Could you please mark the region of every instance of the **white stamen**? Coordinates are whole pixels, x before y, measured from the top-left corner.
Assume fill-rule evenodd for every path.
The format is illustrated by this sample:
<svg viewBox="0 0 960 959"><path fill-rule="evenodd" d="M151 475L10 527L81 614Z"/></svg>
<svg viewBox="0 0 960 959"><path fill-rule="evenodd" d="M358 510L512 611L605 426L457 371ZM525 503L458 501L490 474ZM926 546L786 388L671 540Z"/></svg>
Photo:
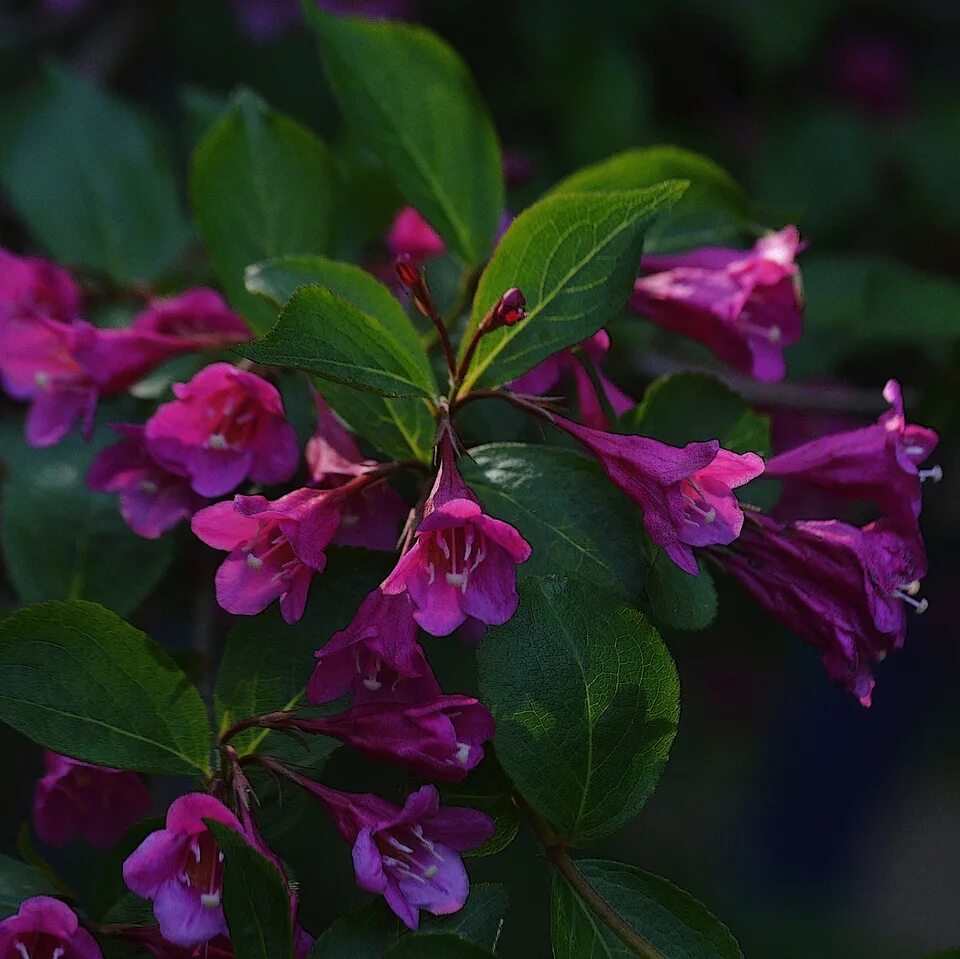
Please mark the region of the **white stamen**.
<svg viewBox="0 0 960 959"><path fill-rule="evenodd" d="M929 606L929 601L925 598L919 600L902 589L894 590L893 595L914 608L915 612L919 615L925 612Z"/></svg>
<svg viewBox="0 0 960 959"><path fill-rule="evenodd" d="M249 422L255 418L255 413L249 412L240 416L235 419L235 423L238 425L243 425L248 422Z"/></svg>
<svg viewBox="0 0 960 959"><path fill-rule="evenodd" d="M224 860L224 855L222 851L218 851L218 862L223 864Z"/></svg>
<svg viewBox="0 0 960 959"><path fill-rule="evenodd" d="M256 556L252 552L247 554L247 564L250 569L255 570L260 570L263 566L263 560Z"/></svg>
<svg viewBox="0 0 960 959"><path fill-rule="evenodd" d="M446 537L442 535L438 537L437 541L446 559L449 560L451 553L449 545L446 541Z"/></svg>
<svg viewBox="0 0 960 959"><path fill-rule="evenodd" d="M381 689L382 683L377 679L381 666L381 658L378 656L374 658L374 662L371 674L362 680L363 685L369 692L375 692Z"/></svg>
<svg viewBox="0 0 960 959"><path fill-rule="evenodd" d="M924 452L924 448L916 445L913 445L905 447L905 451L908 455L913 456L921 456Z"/></svg>
<svg viewBox="0 0 960 959"><path fill-rule="evenodd" d="M470 751L469 745L457 742L458 748L455 757L458 763L462 765L466 765L469 759Z"/></svg>
<svg viewBox="0 0 960 959"><path fill-rule="evenodd" d="M705 524L709 524L714 522L717 514L715 508L704 509L697 504L693 499L686 494L683 494L683 498L689 508L702 517ZM697 521L691 521L696 523Z"/></svg>
<svg viewBox="0 0 960 959"><path fill-rule="evenodd" d="M15 949L19 952L23 959L31 959L30 955L25 946L22 942L18 941L14 944Z"/></svg>
<svg viewBox="0 0 960 959"><path fill-rule="evenodd" d="M217 450L223 450L227 449L229 445L224 434L217 432L210 434L207 439L205 445L207 448Z"/></svg>
<svg viewBox="0 0 960 959"><path fill-rule="evenodd" d="M408 855L413 853L413 849L405 845L393 836L388 838L388 843L394 848Z"/></svg>
<svg viewBox="0 0 960 959"><path fill-rule="evenodd" d="M61 959L65 954L65 949L59 945L52 953L51 959Z"/></svg>
<svg viewBox="0 0 960 959"><path fill-rule="evenodd" d="M738 325L747 332L768 340L770 343L775 344L781 341L783 333L780 327L775 325L768 327L757 324L745 319L741 318Z"/></svg>
<svg viewBox="0 0 960 959"><path fill-rule="evenodd" d="M216 908L220 906L221 900L221 895L218 893L205 893L200 896L201 905L207 908Z"/></svg>
<svg viewBox="0 0 960 959"><path fill-rule="evenodd" d="M445 579L448 584L456 588L459 588L464 595L466 591L468 580L468 573L465 571L461 573L449 572L445 574Z"/></svg>
<svg viewBox="0 0 960 959"><path fill-rule="evenodd" d="M431 879L435 876L438 871L438 865L433 864L424 870L423 875L425 879Z"/></svg>
<svg viewBox="0 0 960 959"><path fill-rule="evenodd" d="M157 484L147 479L142 479L137 485L139 490L152 496L157 494L159 492L159 488Z"/></svg>
<svg viewBox="0 0 960 959"><path fill-rule="evenodd" d="M473 545L474 539L474 531L472 526L468 526L465 532L465 546L463 560L465 564L469 560Z"/></svg>
<svg viewBox="0 0 960 959"><path fill-rule="evenodd" d="M195 859L198 864L201 862L201 850L198 842L194 842L191 847L193 854L194 852Z"/></svg>
<svg viewBox="0 0 960 959"><path fill-rule="evenodd" d="M432 562L428 564L428 568L429 576L428 585L432 585L434 583L436 575L435 566Z"/></svg>
<svg viewBox="0 0 960 959"><path fill-rule="evenodd" d="M35 385L38 389L45 390L49 387L50 381L49 375L45 372L41 371L37 371L34 375L34 381Z"/></svg>
<svg viewBox="0 0 960 959"><path fill-rule="evenodd" d="M920 481L924 482L929 479L938 484L942 480L943 474L942 468L938 465L937 465L929 469L920 470L918 474Z"/></svg>

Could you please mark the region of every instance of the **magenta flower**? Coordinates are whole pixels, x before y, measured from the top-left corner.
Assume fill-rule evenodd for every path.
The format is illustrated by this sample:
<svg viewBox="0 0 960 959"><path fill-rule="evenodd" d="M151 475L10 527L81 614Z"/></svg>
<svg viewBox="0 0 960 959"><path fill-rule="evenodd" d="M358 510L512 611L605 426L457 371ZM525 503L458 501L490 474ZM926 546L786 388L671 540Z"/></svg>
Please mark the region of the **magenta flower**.
<svg viewBox="0 0 960 959"><path fill-rule="evenodd" d="M253 335L244 320L229 307L223 297L215 290L200 287L188 290L174 297L155 299L133 320L131 328L137 332L164 339L175 352L206 349L220 349L249 340Z"/></svg>
<svg viewBox="0 0 960 959"><path fill-rule="evenodd" d="M328 788L287 771L288 775L323 803L341 834L353 847L353 861L358 886L367 891L382 895L395 914L411 929L418 929L420 909L439 916L455 913L464 905L469 891L469 881L459 853L481 846L493 834L494 823L488 816L475 810L457 807L441 809L436 787L426 785L409 795L402 809L373 794L351 794Z"/></svg>
<svg viewBox="0 0 960 959"><path fill-rule="evenodd" d="M550 394L567 375L573 378L577 395L581 418L587 426L597 429L607 429L610 425L601 400L598 396L590 377L571 349L566 349L552 355L530 371L509 385L516 392L539 396ZM611 381L601 373L599 379L606 400L615 415L619 416L636 406L636 401L623 392ZM597 368L610 348L610 339L606 331L602 330L577 346Z"/></svg>
<svg viewBox="0 0 960 959"><path fill-rule="evenodd" d="M448 781L461 781L484 757L483 743L493 738L495 727L492 715L477 699L460 695L440 695L425 701L412 703L376 702L356 706L342 713L329 717L303 718L283 713L273 725L336 738L376 760L406 767L423 776Z"/></svg>
<svg viewBox="0 0 960 959"><path fill-rule="evenodd" d="M81 309L81 290L69 272L56 264L39 258L20 257L0 248L0 327L10 319L41 316L67 323L79 314Z"/></svg>
<svg viewBox="0 0 960 959"><path fill-rule="evenodd" d="M217 821L243 835L242 827L232 812L218 800L206 794L190 793L175 800L168 809L165 828L150 834L122 865L125 884L137 895L153 901L153 909L163 937L173 944L189 948L228 933L221 900L224 867L223 856L204 819Z"/></svg>
<svg viewBox="0 0 960 959"><path fill-rule="evenodd" d="M76 914L63 902L47 896L39 896L28 899L21 903L18 912L0 922L0 959L99 959L103 959L102 952L94 939L86 929L80 927Z"/></svg>
<svg viewBox="0 0 960 959"><path fill-rule="evenodd" d="M127 525L142 538L156 539L183 519L191 516L206 504L206 499L193 491L187 478L170 471L151 456L144 440L144 427L136 424L114 424L112 428L126 438L103 449L92 463L87 475L87 485L94 490L119 494L120 512Z"/></svg>
<svg viewBox="0 0 960 959"><path fill-rule="evenodd" d="M188 383L173 385L175 400L161 405L146 425L146 442L152 456L171 470L188 476L195 491L204 496L215 497L229 492L246 479L267 485L287 482L296 470L299 454L295 431L285 419L281 397L276 388L260 377L226 363L215 363L202 370Z"/></svg>
<svg viewBox="0 0 960 959"><path fill-rule="evenodd" d="M143 782L135 773L92 764L47 751L45 755L45 775L38 781L34 795L33 816L36 831L41 840L51 846L60 846L82 837L92 844L104 848L114 845L131 826L150 810L151 804L148 792Z"/></svg>
<svg viewBox="0 0 960 959"><path fill-rule="evenodd" d="M778 381L785 375L784 348L798 341L802 333L803 302L798 283L799 272L794 260L802 245L796 227L789 227L760 239L752 251L718 248L707 248L666 257L644 257L641 266L644 274L636 281L630 307L662 327L703 342L721 359L762 381Z"/></svg>
<svg viewBox="0 0 960 959"><path fill-rule="evenodd" d="M229 556L219 568L215 578L217 601L223 609L236 615L256 615L278 598L284 620L292 625L302 617L312 577L325 568L327 547L339 528L342 496L338 491L324 491L303 488L271 501L262 496L236 496L233 501L224 501L202 509L192 519L192 531L205 543L213 548L229 551Z"/></svg>
<svg viewBox="0 0 960 959"><path fill-rule="evenodd" d="M648 437L607 433L578 425L554 415L553 423L574 437L601 465L611 480L643 509L644 526L651 539L665 550L675 564L692 575L698 575L699 569L691 547L730 543L738 537L743 523L743 513L732 490L759 476L764 470L763 460L754 453L737 454L721 448L717 440L691 443L680 449Z"/></svg>
<svg viewBox="0 0 960 959"><path fill-rule="evenodd" d="M876 424L859 429L840 432L813 440L772 458L767 463L767 474L776 478L792 479L827 490L846 499L865 500L877 505L907 529L914 524L921 511L921 483L928 479L939 480L943 474L939 466L926 470L918 467L937 447L939 436L932 429L906 423L901 390L896 380L889 380L882 394L892 408L880 416Z"/></svg>
<svg viewBox="0 0 960 959"><path fill-rule="evenodd" d="M404 207L397 215L387 235L387 246L394 257L405 255L416 263L422 263L427 260L439 257L445 252L445 245L442 239L429 223L412 207Z"/></svg>
<svg viewBox="0 0 960 959"><path fill-rule="evenodd" d="M366 597L349 625L332 636L325 646L316 651L317 664L307 686L307 700L313 703L327 703L349 693L354 704L390 701L405 703L429 700L440 695L441 691L417 640L418 630L412 602L405 592L388 596L379 587Z"/></svg>
<svg viewBox="0 0 960 959"><path fill-rule="evenodd" d="M488 625L498 625L507 621L516 610L519 600L516 588L516 565L525 562L531 554L530 546L511 525L486 515L475 496L458 474L451 442L447 437L441 456L441 465L432 490L425 504L414 546L403 555L381 587L385 594L408 593L416 607L414 618L426 631L438 636L448 635L471 616Z"/></svg>
<svg viewBox="0 0 960 959"><path fill-rule="evenodd" d="M779 621L821 651L823 663L830 679L856 695L862 704L869 707L874 686L873 667L891 651L902 647L905 635L907 606L923 613L928 604L915 598L927 566L916 534L901 532L886 521L878 521L860 529L837 520L793 522L782 526L761 515L753 513L734 549L714 551L714 556L728 573L739 579L756 601Z"/></svg>

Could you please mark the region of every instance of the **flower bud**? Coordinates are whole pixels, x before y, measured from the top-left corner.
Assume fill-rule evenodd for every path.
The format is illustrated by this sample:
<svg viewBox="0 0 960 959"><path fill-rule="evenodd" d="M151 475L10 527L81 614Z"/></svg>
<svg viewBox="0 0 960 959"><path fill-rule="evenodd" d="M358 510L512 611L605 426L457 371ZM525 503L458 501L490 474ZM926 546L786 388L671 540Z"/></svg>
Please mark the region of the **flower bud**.
<svg viewBox="0 0 960 959"><path fill-rule="evenodd" d="M503 326L514 326L526 317L525 304L525 297L519 288L514 287L507 290L499 299L492 310L490 317L489 330L497 329Z"/></svg>

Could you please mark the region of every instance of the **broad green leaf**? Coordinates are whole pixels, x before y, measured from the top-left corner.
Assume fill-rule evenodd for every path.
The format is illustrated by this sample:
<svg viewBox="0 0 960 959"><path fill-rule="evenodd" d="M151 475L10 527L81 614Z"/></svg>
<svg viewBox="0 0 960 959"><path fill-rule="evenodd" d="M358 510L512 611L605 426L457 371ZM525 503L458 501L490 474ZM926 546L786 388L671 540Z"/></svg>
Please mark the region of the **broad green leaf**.
<svg viewBox="0 0 960 959"><path fill-rule="evenodd" d="M298 705L314 664L314 651L325 643L332 634L348 624L364 596L378 584L388 570L388 559L371 551L332 548L326 570L315 578L304 617L292 626L285 623L274 605L255 617L241 617L230 634L218 674L214 698L218 733L247 717ZM262 730L252 730L240 734L231 742L241 755L257 749L268 735L279 742L287 742L282 735Z"/></svg>
<svg viewBox="0 0 960 959"><path fill-rule="evenodd" d="M210 732L205 708L196 689L161 647L108 610L87 601L40 603L12 614L0 624L0 719L44 747L85 761L119 768L180 775L203 775L209 770Z"/></svg>
<svg viewBox="0 0 960 959"><path fill-rule="evenodd" d="M194 154L190 184L193 209L198 228L216 270L232 302L257 331L267 331L276 318L276 311L244 289L244 270L248 264L289 253L327 253L332 248L338 181L336 166L326 147L315 135L287 117L274 111L255 94L243 91L234 99L231 109L215 123Z"/></svg>
<svg viewBox="0 0 960 959"><path fill-rule="evenodd" d="M154 134L134 110L63 69L49 65L38 88L22 100L11 125L0 137L0 177L19 215L53 258L65 264L102 271L119 283L154 279L173 265L186 244L189 233L170 166L157 147Z"/></svg>
<svg viewBox="0 0 960 959"><path fill-rule="evenodd" d="M289 891L276 867L231 829L218 822L207 821L224 856L223 905L234 955L238 959L293 959L293 932Z"/></svg>
<svg viewBox="0 0 960 959"><path fill-rule="evenodd" d="M496 386L517 378L551 354L587 338L623 309L629 298L641 256L645 228L684 194L685 183L670 182L644 190L559 194L542 199L519 216L505 233L481 278L474 301L472 317L461 346L461 355L482 318L507 289L519 286L526 298L527 318L516 325L491 332L481 340L465 382L464 391L474 385Z"/></svg>
<svg viewBox="0 0 960 959"><path fill-rule="evenodd" d="M436 228L454 254L468 266L478 267L488 257L504 204L500 154L494 129L473 81L458 55L436 35L416 25L332 16L310 5L308 15L320 39L324 65L342 112L359 137L375 150L402 194Z"/></svg>
<svg viewBox="0 0 960 959"><path fill-rule="evenodd" d="M36 896L43 895L56 895L56 892L47 880L29 865L9 857L0 855L0 921L15 913L23 900Z"/></svg>
<svg viewBox="0 0 960 959"><path fill-rule="evenodd" d="M728 929L697 900L668 881L629 865L599 860L580 860L576 865L584 877L630 926L668 959L744 959L740 948ZM551 924L555 959L632 959L634 953L596 919L585 904L562 877L554 878Z"/></svg>
<svg viewBox="0 0 960 959"><path fill-rule="evenodd" d="M282 307L298 287L319 283L368 314L378 317L386 324L399 343L414 355L422 354L423 349L416 331L396 299L385 286L364 270L351 264L312 256L289 256L249 266L246 276L247 290L270 298L278 307ZM435 422L427 404L420 398L394 398L377 396L326 380L319 386L326 400L354 432L368 439L387 455L399 460L412 459L429 462L432 456Z"/></svg>
<svg viewBox="0 0 960 959"><path fill-rule="evenodd" d="M21 445L19 437L9 462L10 473L3 492L3 523L0 535L7 571L20 598L26 603L52 599L88 599L102 604L125 616L152 592L172 562L174 540L170 536L148 541L132 532L121 517L115 496L90 490L85 483L86 472L99 447L120 437L99 430L92 444L73 436L51 449L31 449Z"/></svg>
<svg viewBox="0 0 960 959"><path fill-rule="evenodd" d="M490 959L494 953L452 935L417 934L405 937L385 955L385 959Z"/></svg>
<svg viewBox="0 0 960 959"><path fill-rule="evenodd" d="M261 339L237 348L242 355L256 362L305 370L324 379L385 396L400 397L420 395L431 399L437 394L437 387L425 353L419 345L414 349L398 337L391 318L367 312L324 286L310 285L299 288L286 303L274 327Z"/></svg>
<svg viewBox="0 0 960 959"><path fill-rule="evenodd" d="M679 711L679 689L676 669L656 631L642 615L591 584L579 584L557 577L522 580L519 610L506 625L492 629L478 650L481 696L497 720L495 743L497 758L526 800L567 840L592 840L611 833L638 812L655 788L675 734Z"/></svg>
<svg viewBox="0 0 960 959"><path fill-rule="evenodd" d="M495 832L483 845L464 854L469 857L480 857L492 855L502 851L513 841L519 830L519 812L513 799L512 786L492 756L488 754L479 766L461 783L442 784L440 788L442 804L468 807L486 813L495 823Z"/></svg>
<svg viewBox="0 0 960 959"><path fill-rule="evenodd" d="M668 179L681 179L689 182L689 188L675 206L647 230L644 246L645 253L662 253L733 242L741 235L749 212L745 193L725 170L704 156L677 147L664 145L625 151L573 173L550 191L551 195L562 193L636 189L654 186Z"/></svg>
<svg viewBox="0 0 960 959"><path fill-rule="evenodd" d="M642 546L646 541L640 512L629 499L608 481L597 463L573 450L542 445L507 443L496 443L475 448L460 462L464 477L481 499L490 514L514 525L532 546L532 556L520 569L522 576L557 574L619 592L626 598L640 598L650 560Z"/></svg>
<svg viewBox="0 0 960 959"><path fill-rule="evenodd" d="M714 621L718 612L718 603L715 585L710 571L701 561L699 574L693 577L675 565L662 549L648 542L647 548L650 559L644 585L643 606L660 625L688 631L705 629Z"/></svg>

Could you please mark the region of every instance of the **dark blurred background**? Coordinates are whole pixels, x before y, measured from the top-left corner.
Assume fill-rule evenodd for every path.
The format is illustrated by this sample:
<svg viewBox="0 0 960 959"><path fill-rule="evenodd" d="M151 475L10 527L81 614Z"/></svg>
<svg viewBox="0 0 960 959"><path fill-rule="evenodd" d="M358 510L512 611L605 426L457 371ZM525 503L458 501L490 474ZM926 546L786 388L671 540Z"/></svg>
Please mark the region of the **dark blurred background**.
<svg viewBox="0 0 960 959"><path fill-rule="evenodd" d="M788 352L792 379L807 386L753 388L748 398L774 413L775 435L787 445L812 432L871 420L881 410L880 389L890 375L904 381L911 418L941 430L944 482L926 490L924 524L929 546L928 613L912 621L906 648L882 665L871 710L828 684L815 653L757 612L738 590L721 581L721 621L707 632L666 635L683 683L683 715L671 762L649 807L601 854L639 864L691 891L729 924L751 959L918 957L960 944L960 770L956 698L958 557L957 439L960 427L960 5L954 0L625 0L490 2L422 0L401 6L455 44L475 74L507 148L529 168L528 180L509 196L516 211L565 173L627 147L669 142L703 152L725 166L748 190L760 225L798 224L810 247L802 259L809 296L808 337ZM251 0L53 0L46 2L0 2L0 119L46 57L55 57L152 113L184 177L190 151L231 90L242 83L322 134L349 168L356 148L342 132L312 40L289 3ZM476 865L476 875L509 882L514 897L503 940L504 956L547 956L547 870L524 837L508 853ZM630 318L615 326L612 368L623 388L639 397L652 375L707 356ZM39 751L3 731L6 788L0 795L0 847L12 851L40 766ZM205 590L210 570L180 570L132 619L173 648L190 646L190 622L170 620L170 598ZM329 903L314 916L315 932L345 900L349 865L346 857L330 867ZM377 182L359 177L352 187L358 218L378 218ZM0 207L0 243L27 250L31 241L7 207ZM80 853L68 851L57 859L82 876ZM825 383L839 384L827 402L809 401ZM825 406L824 415L781 411L799 405Z"/></svg>

